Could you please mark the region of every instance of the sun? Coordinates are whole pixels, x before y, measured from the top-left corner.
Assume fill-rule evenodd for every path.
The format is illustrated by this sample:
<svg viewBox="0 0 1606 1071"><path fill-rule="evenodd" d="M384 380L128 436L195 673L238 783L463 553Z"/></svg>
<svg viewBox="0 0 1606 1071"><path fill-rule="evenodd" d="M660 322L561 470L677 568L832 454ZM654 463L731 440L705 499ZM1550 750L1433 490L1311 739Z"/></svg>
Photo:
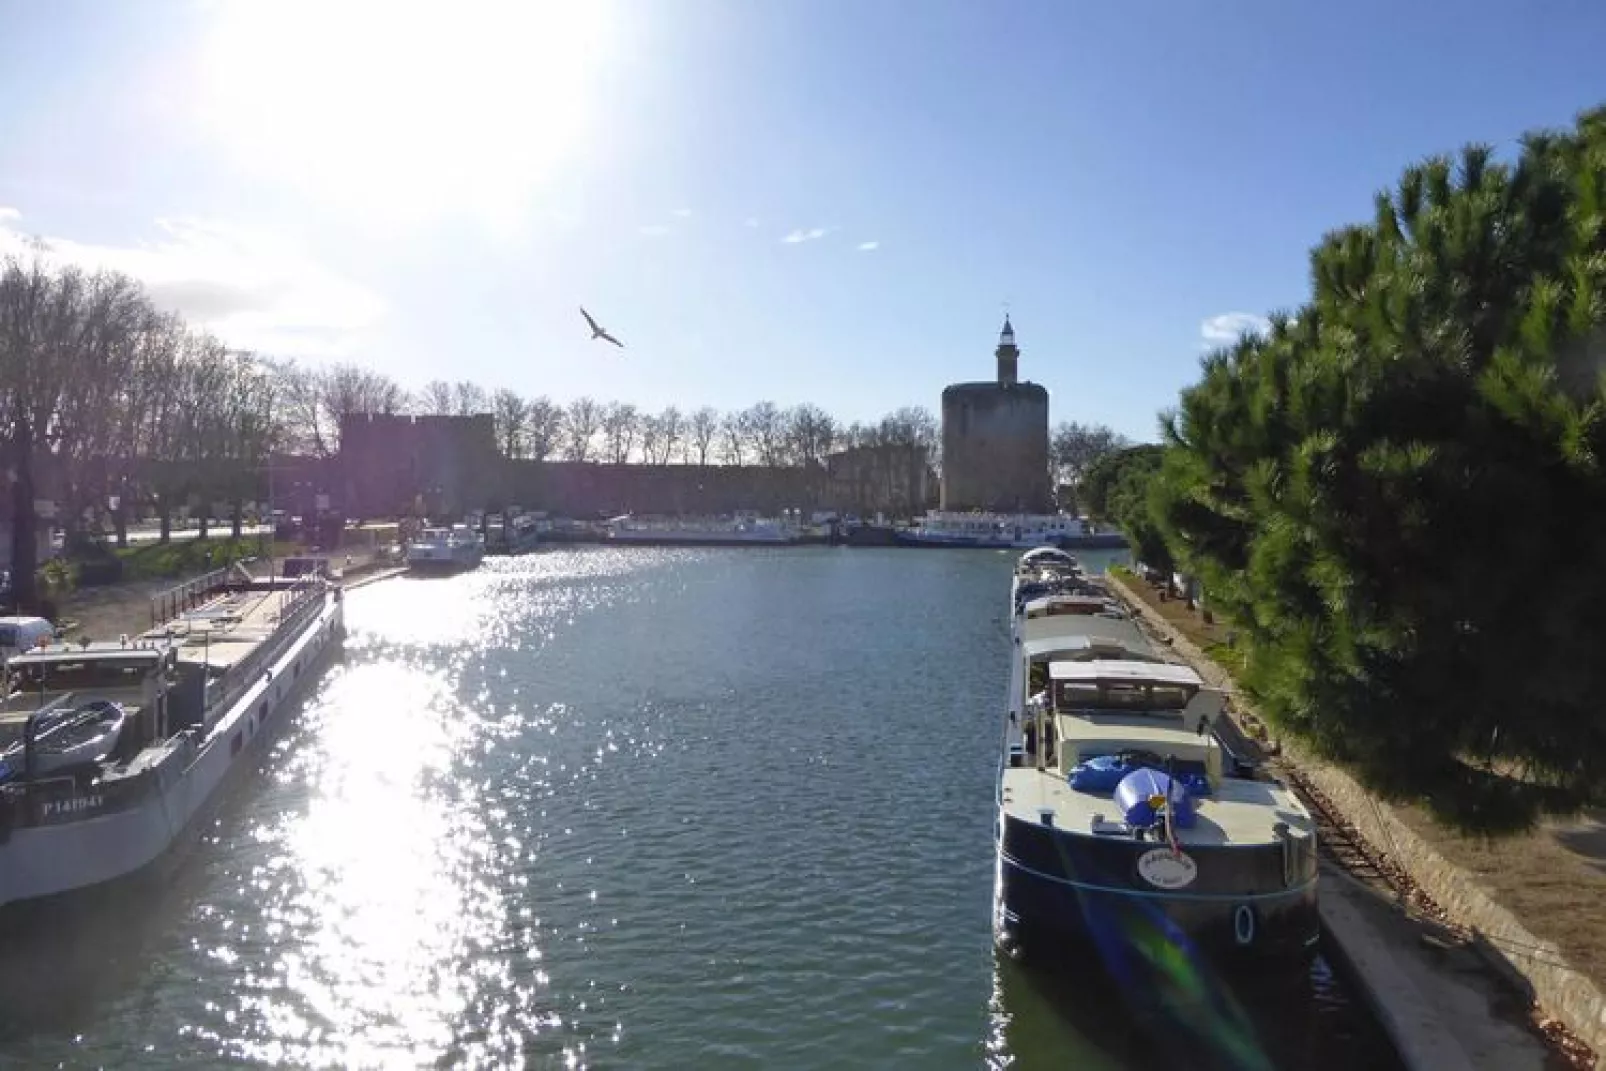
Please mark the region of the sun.
<svg viewBox="0 0 1606 1071"><path fill-rule="evenodd" d="M610 34L606 3L591 0L457 0L449 4L398 0L238 0L220 6L204 55L202 108L209 127L246 168L291 181L308 193L354 213L392 220L433 218L466 212L494 218L525 209L556 170L582 151L595 123L596 88Z"/></svg>

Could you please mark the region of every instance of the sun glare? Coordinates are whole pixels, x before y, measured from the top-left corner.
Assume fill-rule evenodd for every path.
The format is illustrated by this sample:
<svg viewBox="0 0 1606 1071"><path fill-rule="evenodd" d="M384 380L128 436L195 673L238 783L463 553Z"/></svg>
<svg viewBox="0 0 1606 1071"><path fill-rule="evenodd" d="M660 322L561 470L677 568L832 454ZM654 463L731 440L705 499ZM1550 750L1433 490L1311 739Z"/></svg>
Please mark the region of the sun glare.
<svg viewBox="0 0 1606 1071"><path fill-rule="evenodd" d="M594 91L608 28L604 4L590 0L465 0L436 4L399 0L240 0L222 7L204 59L206 98L202 103L211 128L247 167L288 178L312 194L353 212L392 220L430 218L466 212L497 220L522 213L550 175L582 149L593 122Z"/></svg>

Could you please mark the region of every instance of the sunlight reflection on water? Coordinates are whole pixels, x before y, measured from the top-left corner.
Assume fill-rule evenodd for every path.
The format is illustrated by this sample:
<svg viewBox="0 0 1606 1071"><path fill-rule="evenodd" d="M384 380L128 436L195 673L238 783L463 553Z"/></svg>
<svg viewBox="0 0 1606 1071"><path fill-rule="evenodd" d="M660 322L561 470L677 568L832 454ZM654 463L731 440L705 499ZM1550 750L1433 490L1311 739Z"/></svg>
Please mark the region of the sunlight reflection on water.
<svg viewBox="0 0 1606 1071"><path fill-rule="evenodd" d="M482 572L445 581L404 581L376 587L349 601L348 667L334 674L307 717L307 741L278 773L280 784L303 786L303 805L253 832L261 851L238 893L262 903L260 935L226 933L211 955L222 962L268 962L245 976L234 1007L219 1008L225 1029L196 1029L195 1035L238 1057L276 1064L353 1068L449 1063L453 1067L504 1066L521 1061L527 1040L562 1025L561 1014L541 1001L549 977L541 965L539 919L518 898L529 883L523 871L548 831L520 834L503 799L526 800L542 794L550 756L525 752L496 764L508 783L498 792L497 778L475 779L490 752L552 728L550 713L522 709L516 687L465 689L463 674L481 653L541 645L576 612L593 609L611 593L606 587L575 588L576 574L598 580L629 573L633 565L617 556L593 555L577 561L546 557L491 563Z"/></svg>

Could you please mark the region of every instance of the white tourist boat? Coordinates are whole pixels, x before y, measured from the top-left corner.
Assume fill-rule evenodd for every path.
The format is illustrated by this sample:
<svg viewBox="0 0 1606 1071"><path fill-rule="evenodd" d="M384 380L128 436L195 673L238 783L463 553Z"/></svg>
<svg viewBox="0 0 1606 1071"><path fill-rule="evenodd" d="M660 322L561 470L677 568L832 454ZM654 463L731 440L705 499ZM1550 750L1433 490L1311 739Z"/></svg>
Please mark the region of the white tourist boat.
<svg viewBox="0 0 1606 1071"><path fill-rule="evenodd" d="M187 585L160 605L184 608L158 628L129 640L41 645L8 660L0 707L0 906L39 900L100 885L139 871L156 861L194 822L232 770L242 766L343 634L342 592L319 569L294 578L254 579L243 571L220 571Z"/></svg>
<svg viewBox="0 0 1606 1071"><path fill-rule="evenodd" d="M1227 750L1217 732L1226 699L1187 666L1170 662L1102 586L1041 558L1018 567L1011 595L1014 614L1004 744L997 789L995 929L1002 945L1028 952L1041 945L1094 945L1107 960L1150 940L1185 950L1225 951L1303 961L1318 943L1316 831L1309 812L1285 785L1262 776ZM1058 568L1054 591L1040 592L1045 570Z"/></svg>
<svg viewBox="0 0 1606 1071"><path fill-rule="evenodd" d="M1041 547L1120 548L1126 546L1126 538L1114 530L1102 531L1085 519L1067 514L1012 514L934 510L927 513L914 524L898 533L899 543L914 546L994 549L1019 549Z"/></svg>
<svg viewBox="0 0 1606 1071"><path fill-rule="evenodd" d="M410 571L429 573L453 572L477 568L485 556L485 541L479 532L467 525L460 524L449 527L427 527L409 542L405 560Z"/></svg>

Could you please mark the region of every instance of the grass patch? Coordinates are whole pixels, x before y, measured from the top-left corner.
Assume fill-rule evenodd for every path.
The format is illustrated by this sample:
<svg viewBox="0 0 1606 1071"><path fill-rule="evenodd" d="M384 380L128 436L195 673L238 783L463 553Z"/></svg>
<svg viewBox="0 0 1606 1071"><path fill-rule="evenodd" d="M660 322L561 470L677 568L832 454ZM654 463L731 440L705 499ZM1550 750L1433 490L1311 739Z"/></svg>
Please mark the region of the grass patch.
<svg viewBox="0 0 1606 1071"><path fill-rule="evenodd" d="M129 580L180 578L231 565L236 562L259 557L268 549L275 557L299 553L299 545L275 541L270 547L256 536L238 538L195 539L165 544L155 543L140 544L114 551L123 566L123 578Z"/></svg>

